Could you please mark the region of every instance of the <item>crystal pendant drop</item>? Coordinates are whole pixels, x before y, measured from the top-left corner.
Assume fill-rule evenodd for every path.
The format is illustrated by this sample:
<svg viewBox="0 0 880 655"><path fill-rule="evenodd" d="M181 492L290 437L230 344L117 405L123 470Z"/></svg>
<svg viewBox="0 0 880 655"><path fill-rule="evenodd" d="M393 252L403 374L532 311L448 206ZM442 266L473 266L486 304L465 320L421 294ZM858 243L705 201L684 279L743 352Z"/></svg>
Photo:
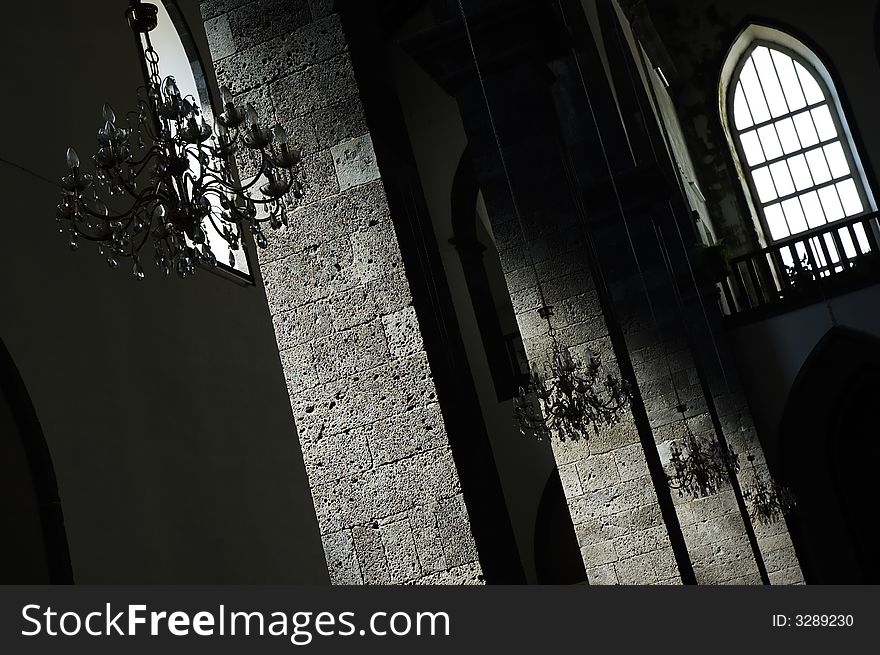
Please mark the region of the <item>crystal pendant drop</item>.
<svg viewBox="0 0 880 655"><path fill-rule="evenodd" d="M115 257L111 256L107 258L107 263L110 268L115 270L119 267L119 263L117 259Z"/></svg>
<svg viewBox="0 0 880 655"><path fill-rule="evenodd" d="M96 197L94 201L94 212L100 216L108 217L109 211L106 205L100 198Z"/></svg>
<svg viewBox="0 0 880 655"><path fill-rule="evenodd" d="M234 267L235 265L235 257L234 253L232 249L230 249L229 252L228 262L230 267Z"/></svg>
<svg viewBox="0 0 880 655"><path fill-rule="evenodd" d="M72 231L70 234L69 244L70 250L76 251L79 246L78 237L76 233Z"/></svg>
<svg viewBox="0 0 880 655"><path fill-rule="evenodd" d="M139 260L135 259L132 269L132 273L136 279L145 279L145 274L144 270L139 261Z"/></svg>

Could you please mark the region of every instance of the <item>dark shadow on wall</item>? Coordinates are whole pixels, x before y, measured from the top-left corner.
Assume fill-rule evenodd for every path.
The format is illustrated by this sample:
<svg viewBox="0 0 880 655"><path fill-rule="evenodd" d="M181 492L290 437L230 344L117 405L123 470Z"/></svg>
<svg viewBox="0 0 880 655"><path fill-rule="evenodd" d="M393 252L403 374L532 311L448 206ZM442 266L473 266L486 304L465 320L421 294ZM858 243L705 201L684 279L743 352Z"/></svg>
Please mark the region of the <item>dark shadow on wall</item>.
<svg viewBox="0 0 880 655"><path fill-rule="evenodd" d="M799 505L787 521L807 584L859 584L880 582L878 504L880 500L873 467L880 458L880 442L877 438L880 416L880 339L851 329L835 327L826 334L806 360L792 388L783 417L778 458L778 475L780 482L790 485Z"/></svg>
<svg viewBox="0 0 880 655"><path fill-rule="evenodd" d="M519 388L528 382L524 348L517 326L515 313L497 252L490 236L485 235L477 215L477 199L480 191L469 148L465 148L455 173L451 195L452 222L454 234L452 241L459 255L485 353L491 373L498 401L510 400Z"/></svg>
<svg viewBox="0 0 880 655"><path fill-rule="evenodd" d="M579 584L587 581L587 576L561 482L558 469L554 469L545 487L538 510L535 528L535 556L537 579L538 584Z"/></svg>
<svg viewBox="0 0 880 655"><path fill-rule="evenodd" d="M32 403L18 370L4 344L0 340L0 536L0 584L73 584L73 578L64 523L54 470L48 448Z"/></svg>

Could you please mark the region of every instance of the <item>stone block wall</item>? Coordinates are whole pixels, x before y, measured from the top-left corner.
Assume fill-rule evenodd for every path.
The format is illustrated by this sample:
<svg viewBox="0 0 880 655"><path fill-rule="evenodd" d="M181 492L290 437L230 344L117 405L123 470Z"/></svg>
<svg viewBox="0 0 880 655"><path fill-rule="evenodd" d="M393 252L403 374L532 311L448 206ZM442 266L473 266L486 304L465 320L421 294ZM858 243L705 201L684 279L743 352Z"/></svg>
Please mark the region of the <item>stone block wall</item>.
<svg viewBox="0 0 880 655"><path fill-rule="evenodd" d="M681 584L681 578L647 465L646 457L632 415L627 413L617 426L601 429L586 441L560 442L554 438L552 447L590 584ZM613 374L620 376L605 320L590 272L580 227L572 223L547 224L526 243L517 220L512 218L506 222L493 224L500 258L529 361L541 367L550 360L550 343L546 323L537 313L541 303L538 288L539 278L548 304L554 307L553 324L560 342L585 362L592 353L597 353ZM501 187L502 200L485 197L489 209L503 205L506 188Z"/></svg>
<svg viewBox="0 0 880 655"><path fill-rule="evenodd" d="M714 426L709 414L706 399L699 383L699 375L689 348L681 340L664 343L652 332L639 338L640 342L649 344L633 352L634 365L641 387L648 390L644 396L650 422L664 466L669 467L672 446L683 445L689 430L698 436L716 440ZM698 584L761 584L758 568L749 543L743 518L729 484L716 494L697 500L673 490L673 497ZM688 406L684 416L676 409L677 402L676 394Z"/></svg>
<svg viewBox="0 0 880 655"><path fill-rule="evenodd" d="M446 431L378 167L365 121L344 33L330 2L315 0L203 0L201 7L218 82L232 87L238 102L253 102L266 126L280 121L302 148L309 195L290 215L290 228L269 235L270 248L260 253L259 262L333 584L433 583L480 583L482 573ZM238 162L242 178L254 173L253 163L242 156Z"/></svg>
<svg viewBox="0 0 880 655"><path fill-rule="evenodd" d="M768 469L766 459L742 390L732 384L732 390L718 395L714 399L722 429L730 445L740 456L741 469L738 475L741 487L745 490L753 481L753 472L746 458L753 456L756 471L766 473ZM804 584L804 577L785 521L781 520L768 525L752 521L759 546L771 584Z"/></svg>

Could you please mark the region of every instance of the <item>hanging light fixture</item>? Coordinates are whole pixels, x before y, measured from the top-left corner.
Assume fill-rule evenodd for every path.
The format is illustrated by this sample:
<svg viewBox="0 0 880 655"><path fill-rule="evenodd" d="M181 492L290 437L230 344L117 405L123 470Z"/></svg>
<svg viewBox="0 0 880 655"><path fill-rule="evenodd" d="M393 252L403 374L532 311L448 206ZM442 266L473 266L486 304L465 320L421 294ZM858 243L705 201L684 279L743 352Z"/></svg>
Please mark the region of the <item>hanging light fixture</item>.
<svg viewBox="0 0 880 655"><path fill-rule="evenodd" d="M598 355L591 354L586 364L571 354L568 348L560 345L551 321L552 307L546 306L539 311L542 318L547 320L551 347L550 360L543 372L533 363L527 387L520 387L514 401L516 416L522 434L534 434L539 440L555 436L561 441L588 440L591 431L598 433L599 427L611 427L619 422L623 411L631 402L631 389L628 382L618 380L604 367Z"/></svg>
<svg viewBox="0 0 880 655"><path fill-rule="evenodd" d="M751 482L743 491L743 497L749 505L749 514L753 521L767 525L777 522L790 514L796 506L796 499L790 489L773 479L766 470L759 472L754 462L754 456L750 455L747 458L751 465Z"/></svg>
<svg viewBox="0 0 880 655"><path fill-rule="evenodd" d="M602 427L612 426L619 422L622 413L630 404L632 396L630 383L616 379L603 365L599 357L592 353L586 365L559 343L552 321L553 309L547 302L542 283L531 251L499 134L463 4L459 0L458 4L497 150L509 192L511 202L525 248L525 256L533 274L541 304L538 314L547 322L551 349L549 363L541 371L533 362L527 386L519 388L514 400L514 419L523 435L536 437L540 440L555 436L561 441L588 440L591 428L595 433Z"/></svg>
<svg viewBox="0 0 880 655"><path fill-rule="evenodd" d="M723 446L716 440L694 434L684 415L687 409L687 405L679 404L676 409L681 413L687 433L683 446L677 444L672 446L670 463L673 471L667 474L667 482L671 488L678 491L679 496L688 495L695 499L713 494L720 490L739 469L739 456L727 446Z"/></svg>
<svg viewBox="0 0 880 655"><path fill-rule="evenodd" d="M93 174L85 171L74 148L67 149L68 174L62 178L63 191L56 218L69 237L70 247L76 251L81 239L95 242L111 268L118 268L122 258L131 258L134 277L144 278L141 256L146 243L152 243L157 266L167 274L174 270L182 277L194 274L196 264L218 265L208 234L209 228L229 246L229 266L234 266L234 252L242 248L242 235L249 230L259 248L268 246L261 224L268 223L273 230L287 225L285 197L302 198L305 189L300 178L301 156L279 124L267 130L249 102L243 107L235 103L229 88L221 88L223 111L217 118L217 133L201 114L198 99L182 96L173 77L160 77L159 58L148 35L157 25L157 6L132 0L125 16L135 36L146 86L139 88L137 109L120 121L109 105L102 106L103 125L98 131ZM258 170L251 182L239 185L233 170L232 157L243 146Z"/></svg>

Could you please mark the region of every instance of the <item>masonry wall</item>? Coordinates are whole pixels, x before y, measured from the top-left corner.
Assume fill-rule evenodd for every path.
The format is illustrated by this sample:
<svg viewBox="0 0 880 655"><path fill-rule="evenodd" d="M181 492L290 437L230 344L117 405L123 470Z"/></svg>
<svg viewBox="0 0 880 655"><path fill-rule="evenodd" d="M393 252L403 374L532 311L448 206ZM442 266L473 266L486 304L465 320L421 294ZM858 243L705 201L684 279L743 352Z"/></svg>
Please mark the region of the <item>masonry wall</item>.
<svg viewBox="0 0 880 655"><path fill-rule="evenodd" d="M488 361L475 312L475 302L470 294L462 259L470 254L455 224L452 194L457 169L466 153L467 141L454 98L446 94L397 44L400 40L432 25L431 7L427 7L390 39L389 56L408 130L444 268L455 305L455 310L478 392L482 410L526 578L529 583L534 583L548 562L535 562L536 523L544 491L554 471L555 464L549 444L520 435L515 421L512 400L499 401L491 367ZM482 258L487 266L495 250L490 238L484 253L474 255ZM485 220L477 217L479 199L474 197L474 204L470 208L472 221Z"/></svg>
<svg viewBox="0 0 880 655"><path fill-rule="evenodd" d="M636 72L636 99L662 141L651 150L662 155L656 161L668 163L677 179L672 192L679 200L661 202L634 214L635 249L645 268L631 286L642 286L642 291L624 293L623 307L641 307L624 326L638 364L635 371L647 393L646 402L654 435L660 446L664 464L668 463L670 447L685 438L688 430L711 440L722 438L740 455L743 465L737 481L742 489L753 480L746 458L753 457L758 468L766 470L766 462L737 375L710 284L702 287L693 248L706 233L688 224L692 211L706 221L707 205L689 182L702 168L693 168L681 137L678 117L672 113L664 86L655 83L652 61L645 59L624 13L615 6L615 17L620 28L618 43L628 50ZM753 529L761 558L771 583L799 583L804 581L784 521L767 526L753 525L736 501L736 491L728 487L715 495L695 500L678 495L676 507L698 583L760 584L761 580L747 530ZM646 221L655 223L658 236L638 236L639 225ZM625 104L624 77L611 75L610 83L617 86L617 96ZM660 249L669 260L669 270L655 262ZM688 407L684 417L674 409L679 399ZM614 40L606 33L606 48L614 48ZM628 124L631 140L639 133ZM615 55L609 54L614 72Z"/></svg>
<svg viewBox="0 0 880 655"><path fill-rule="evenodd" d="M454 62L451 80L437 78L457 100L505 277L529 360L540 366L548 362L550 341L546 322L537 315L541 304L538 280L555 312L553 323L560 341L585 359L591 350L598 352L613 372L617 366L590 271L585 240L576 220L575 200L565 182L566 178L549 87L539 59L522 64L521 52L510 56L510 61L499 61L495 54L504 50L500 43L516 43L529 50L533 35L523 37L520 24L500 26L493 21L503 13L481 12L477 3L466 3L478 58L483 62L487 93L504 155L503 164L482 91L466 43L439 39L435 50L431 32L404 45L429 72L449 70L447 62ZM587 441L552 444L590 584L677 583L680 579L638 433L629 416L617 428L601 430ZM460 14L438 12L438 34L462 28Z"/></svg>
<svg viewBox="0 0 880 655"><path fill-rule="evenodd" d="M306 155L303 165L309 180L308 196L290 216L290 229L272 236L271 247L260 255L260 265L332 582L341 584L428 583L479 583L481 568L406 275L340 21L327 2L256 0L247 3L212 0L201 3L218 80L234 88L237 102L252 101L269 126L278 120L300 143ZM240 160L242 175L247 175L250 163Z"/></svg>

